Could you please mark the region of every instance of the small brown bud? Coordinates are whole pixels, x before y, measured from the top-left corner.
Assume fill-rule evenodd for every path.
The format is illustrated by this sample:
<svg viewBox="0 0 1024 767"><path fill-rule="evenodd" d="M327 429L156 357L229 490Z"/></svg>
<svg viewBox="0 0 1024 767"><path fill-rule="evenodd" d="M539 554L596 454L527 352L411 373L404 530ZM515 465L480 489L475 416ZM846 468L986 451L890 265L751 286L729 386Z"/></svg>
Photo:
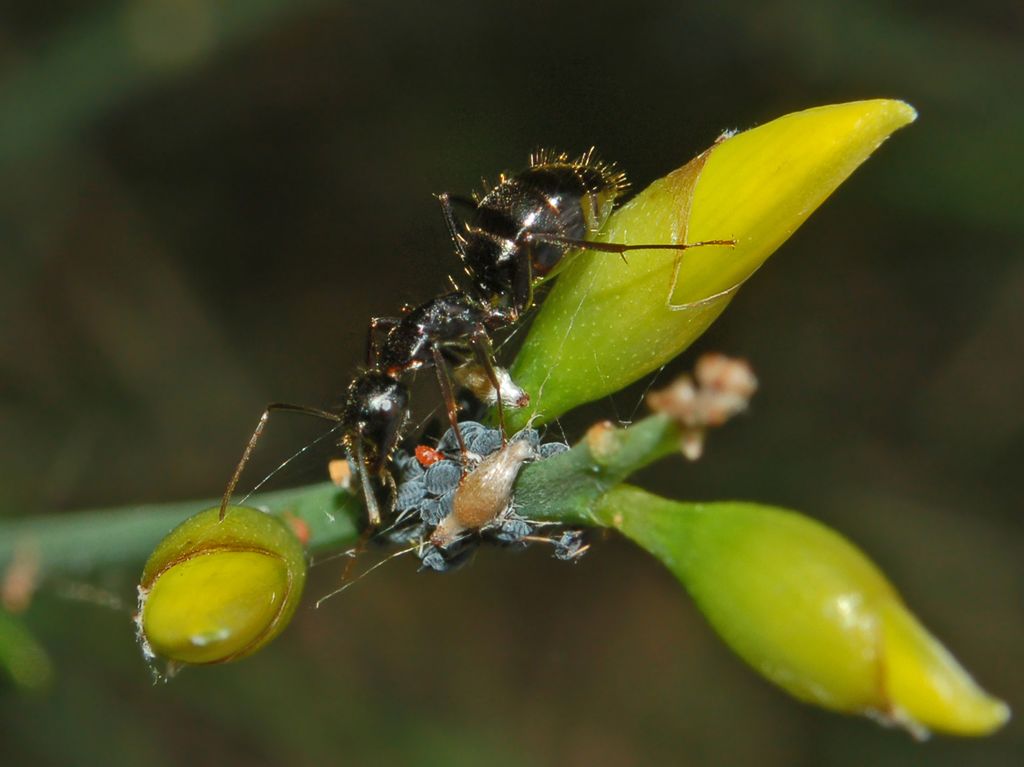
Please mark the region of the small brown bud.
<svg viewBox="0 0 1024 767"><path fill-rule="evenodd" d="M679 423L682 428L680 443L681 452L689 461L701 457L706 429L722 425L733 416L746 410L750 399L757 389L757 380L746 360L730 358L720 353L704 354L696 363L694 377L684 374L663 390L652 392L647 396L647 404L653 411L663 413Z"/></svg>

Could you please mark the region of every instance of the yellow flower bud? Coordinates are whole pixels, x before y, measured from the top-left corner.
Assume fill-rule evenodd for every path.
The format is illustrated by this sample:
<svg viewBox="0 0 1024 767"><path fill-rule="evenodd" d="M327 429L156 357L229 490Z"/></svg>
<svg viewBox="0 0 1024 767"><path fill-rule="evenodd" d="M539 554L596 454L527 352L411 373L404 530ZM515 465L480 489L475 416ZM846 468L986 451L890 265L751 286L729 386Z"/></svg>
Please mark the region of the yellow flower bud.
<svg viewBox="0 0 1024 767"><path fill-rule="evenodd" d="M735 651L763 675L798 698L836 711L865 714L901 725L919 737L932 730L961 735L984 735L1000 727L1010 717L1008 705L988 695L904 606L898 594L873 563L839 534L800 514L749 503L684 504L657 498L636 489L624 488L610 492L601 505L606 520L663 561L685 585L718 633Z"/></svg>
<svg viewBox="0 0 1024 767"><path fill-rule="evenodd" d="M208 509L183 522L158 545L145 566L139 588L139 611L137 619L142 647L147 657L160 656L179 664L208 664L237 660L260 649L284 629L297 607L306 577L306 565L303 547L284 523L271 515L246 507L230 507L223 520L219 520L219 508Z"/></svg>
<svg viewBox="0 0 1024 767"><path fill-rule="evenodd" d="M614 213L597 239L610 242L664 244L733 239L736 247L710 246L674 253L666 250L632 251L624 259L605 253L584 252L573 258L544 302L512 369L512 378L530 395L530 407L505 415L516 429L536 414L547 421L580 404L610 395L671 360L703 333L729 303L738 288L891 133L916 119L914 110L903 102L882 99L826 106L795 113L723 139L683 167L658 180Z"/></svg>

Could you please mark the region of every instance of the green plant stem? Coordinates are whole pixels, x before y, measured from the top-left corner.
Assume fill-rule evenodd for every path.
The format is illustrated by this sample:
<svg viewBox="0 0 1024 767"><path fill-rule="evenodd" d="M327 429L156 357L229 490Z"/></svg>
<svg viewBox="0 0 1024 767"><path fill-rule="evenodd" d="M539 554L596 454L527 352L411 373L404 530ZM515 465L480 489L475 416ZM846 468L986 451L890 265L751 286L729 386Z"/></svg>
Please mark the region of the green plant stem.
<svg viewBox="0 0 1024 767"><path fill-rule="evenodd" d="M96 510L65 514L38 516L0 523L0 569L5 568L20 549L37 562L42 575L61 574L81 575L105 567L142 563L159 540L178 524L200 510L218 504L220 499L202 501L187 501ZM310 530L310 550L316 552L346 545L356 538L361 508L358 500L328 482L304 487L254 496L248 503L277 515L292 515L306 523Z"/></svg>
<svg viewBox="0 0 1024 767"><path fill-rule="evenodd" d="M525 468L516 487L516 508L525 518L576 525L606 526L609 520L595 509L598 500L632 473L677 450L678 430L663 416L653 416L624 429L599 424L572 450ZM38 564L42 576L60 574L81 575L100 568L141 563L164 535L186 518L204 508L218 504L212 500L125 507L28 518L0 523L0 569L5 568L19 550L28 552ZM315 553L340 549L355 543L365 515L360 498L327 482L314 485L255 496L247 503L282 517L300 520L309 528L309 550Z"/></svg>

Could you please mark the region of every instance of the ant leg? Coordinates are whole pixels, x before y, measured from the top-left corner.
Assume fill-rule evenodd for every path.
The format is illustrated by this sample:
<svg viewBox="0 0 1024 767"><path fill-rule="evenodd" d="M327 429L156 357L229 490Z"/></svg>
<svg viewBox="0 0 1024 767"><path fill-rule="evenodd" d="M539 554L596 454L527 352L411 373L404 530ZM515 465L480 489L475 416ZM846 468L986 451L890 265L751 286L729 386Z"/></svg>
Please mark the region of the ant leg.
<svg viewBox="0 0 1024 767"><path fill-rule="evenodd" d="M355 547L351 550L351 555L343 568L342 575L340 580L343 585L348 583L350 579L351 573L357 559L364 553L372 531L376 528L372 526L368 525L366 529L361 533Z"/></svg>
<svg viewBox="0 0 1024 767"><path fill-rule="evenodd" d="M271 403L266 407L253 432L231 479L223 495L220 507L219 519L223 521L228 506L245 467L248 462L255 447L263 432L271 412L278 411L296 413L315 417L337 423L341 421L341 416L334 413L316 408L286 403Z"/></svg>
<svg viewBox="0 0 1024 767"><path fill-rule="evenodd" d="M367 507L367 516L369 528L374 529L380 527L382 522L382 517L376 494L369 478L361 440L355 440L356 450L359 467L359 474L365 502Z"/></svg>
<svg viewBox="0 0 1024 767"><path fill-rule="evenodd" d="M669 250L682 251L698 247L717 246L735 247L736 243L735 239L711 240L680 244L633 244L609 243L582 241L544 233L526 233L525 239L559 244L602 252L618 253L625 260L625 252L631 250ZM674 269L666 305L669 310L678 311L712 302L736 291L741 286L742 281L725 290L700 300L683 304L671 304L671 298L676 286L683 257L680 251L675 260Z"/></svg>
<svg viewBox="0 0 1024 767"><path fill-rule="evenodd" d="M454 391L448 371L448 365L436 344L431 347L436 373L445 403L450 423L458 442L464 463L468 450L458 424L458 411L454 395Z"/></svg>
<svg viewBox="0 0 1024 767"><path fill-rule="evenodd" d="M460 258L465 259L465 247L466 241L460 230L460 223L456 217L452 202L476 209L476 205L467 199L445 193L437 195L448 230Z"/></svg>
<svg viewBox="0 0 1024 767"><path fill-rule="evenodd" d="M467 197L463 195L456 195L446 194L445 197L450 202L450 207L459 206L466 208L472 211L477 211L478 205L476 201L470 197ZM489 186L486 183L485 186Z"/></svg>
<svg viewBox="0 0 1024 767"><path fill-rule="evenodd" d="M482 327L478 327L471 335L471 344L478 363L483 369L496 394L496 404L498 413L499 427L502 439L502 447L507 446L507 437L500 380L495 369L493 349L489 335Z"/></svg>
<svg viewBox="0 0 1024 767"><path fill-rule="evenodd" d="M507 311L507 316L503 318L509 325L517 322L521 314L526 312L533 306L534 296L534 271L533 266L534 260L532 242L524 236L522 249L517 257L518 263L513 275L511 285L511 305Z"/></svg>
<svg viewBox="0 0 1024 767"><path fill-rule="evenodd" d="M690 243L670 244L663 243L653 244L632 244L597 242L564 237L553 233L535 232L528 232L523 235L523 239L532 242L542 242L595 251L621 254L633 250L670 250L681 251L699 247L712 246L723 246L734 247L737 242L733 239L709 240Z"/></svg>
<svg viewBox="0 0 1024 767"><path fill-rule="evenodd" d="M710 240L679 244L631 244L593 242L573 239L545 233L528 233L523 237L529 241L549 242L602 252L618 253L625 260L624 252L631 250L669 250L682 251L698 247L717 246L735 247L736 243L735 239ZM673 312L712 302L736 291L743 283L745 279L718 293L700 300L683 304L672 304L670 299L675 289L682 261L682 253L676 257L667 306Z"/></svg>
<svg viewBox="0 0 1024 767"><path fill-rule="evenodd" d="M367 337L367 364L372 368L376 368L379 352L379 347L377 343L377 334L381 329L390 330L399 325L401 321L399 318L391 317L372 317L369 322Z"/></svg>

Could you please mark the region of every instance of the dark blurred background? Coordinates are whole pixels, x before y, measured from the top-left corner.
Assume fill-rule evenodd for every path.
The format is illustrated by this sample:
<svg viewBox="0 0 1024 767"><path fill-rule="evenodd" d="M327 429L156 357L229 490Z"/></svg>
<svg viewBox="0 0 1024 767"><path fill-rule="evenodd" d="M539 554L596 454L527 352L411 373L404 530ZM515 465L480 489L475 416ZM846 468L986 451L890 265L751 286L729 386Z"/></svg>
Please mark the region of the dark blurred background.
<svg viewBox="0 0 1024 767"><path fill-rule="evenodd" d="M362 359L366 319L437 293L455 264L432 192L476 189L480 176L520 168L537 145L598 150L627 169L638 188L690 158L725 128L744 128L810 105L881 96L904 98L920 111L919 121L890 140L770 261L679 366L708 349L749 357L763 382L750 415L716 434L698 465L665 462L642 478L647 486L678 498L753 499L801 510L846 533L880 563L921 617L986 687L1020 710L1024 702L1020 468L1024 455L1024 273L1021 206L1024 121L1024 12L1019 2L754 2L513 3L154 0L32 3L7 1L0 8L0 509L8 517L219 494L264 403L275 399L329 406ZM1024 728L1014 722L990 740L912 742L905 734L798 705L746 669L715 637L669 575L622 541L608 539L572 568L541 552L485 552L449 578L418 575L411 560L385 568L318 611L307 608L274 647L241 665L189 671L167 686L151 686L123 610L101 607L86 586L131 599L135 569L40 594L25 619L55 659L56 679L47 693L27 697L0 687L0 762L51 765L363 764L1014 765L1024 763ZM250 484L318 433L318 425L275 421L248 478ZM563 421L571 437L595 418L628 418L639 396L631 390ZM323 462L306 455L277 485L322 479ZM337 582L339 566L323 565L310 586L315 597Z"/></svg>

